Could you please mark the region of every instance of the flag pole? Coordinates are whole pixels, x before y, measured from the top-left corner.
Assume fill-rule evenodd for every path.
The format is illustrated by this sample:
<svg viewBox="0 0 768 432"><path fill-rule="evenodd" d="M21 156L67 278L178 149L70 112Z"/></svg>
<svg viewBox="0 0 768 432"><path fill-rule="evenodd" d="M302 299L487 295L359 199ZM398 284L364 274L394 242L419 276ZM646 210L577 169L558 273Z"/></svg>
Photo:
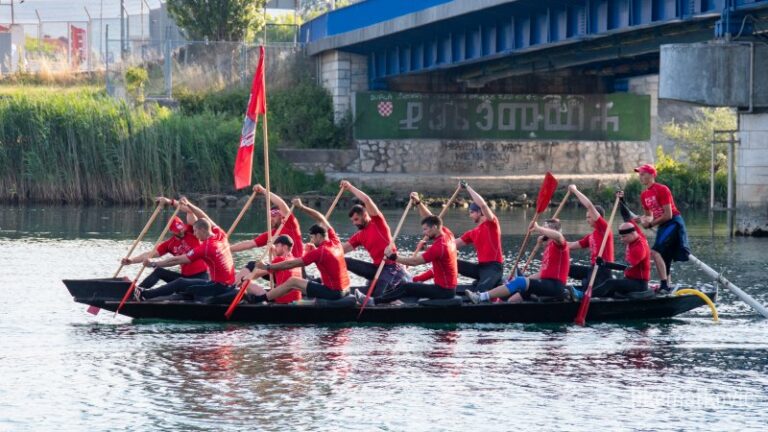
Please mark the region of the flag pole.
<svg viewBox="0 0 768 432"><path fill-rule="evenodd" d="M266 214L268 239L268 244L272 245L271 214L271 197L270 180L269 157L268 128L267 111L268 109L266 93L266 56L263 61L264 97L264 102L263 127L262 125L263 133L264 171L265 178L266 200ZM265 57L266 52L267 36L267 19L266 2L264 8L264 36L263 49L260 54ZM274 280L273 275L272 273L269 274L270 288L274 289ZM272 260L272 252L268 251L270 263Z"/></svg>

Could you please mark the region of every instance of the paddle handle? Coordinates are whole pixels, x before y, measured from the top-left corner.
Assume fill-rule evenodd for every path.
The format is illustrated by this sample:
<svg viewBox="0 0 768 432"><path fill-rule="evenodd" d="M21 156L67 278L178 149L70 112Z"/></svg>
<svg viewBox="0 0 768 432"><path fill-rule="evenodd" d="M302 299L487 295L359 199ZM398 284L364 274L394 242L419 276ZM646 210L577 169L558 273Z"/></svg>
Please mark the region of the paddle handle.
<svg viewBox="0 0 768 432"><path fill-rule="evenodd" d="M238 294L229 306L224 315L228 320L242 299L250 282L253 278L253 275L257 269L255 268L240 286ZM275 232L275 236L269 239L265 249L257 260L256 262L262 261L268 252L276 237L280 236L281 232L294 209L294 205L293 203L289 209L289 213ZM270 283L272 283L271 273L270 275Z"/></svg>
<svg viewBox="0 0 768 432"><path fill-rule="evenodd" d="M386 257L382 257L381 261L367 292L366 297L362 305L358 314L358 320L360 317L364 309L370 298L374 288L376 284L386 262ZM405 219L412 205L412 200L409 199L408 203L399 221L394 234L391 239L390 246L394 246L395 240L398 236L403 225Z"/></svg>
<svg viewBox="0 0 768 432"><path fill-rule="evenodd" d="M439 214L438 217L442 218L449 208L450 208L457 197L461 189L459 185L455 191L449 199ZM417 245L412 255L410 256L415 257L419 253L425 244L428 239L428 236L423 236Z"/></svg>
<svg viewBox="0 0 768 432"><path fill-rule="evenodd" d="M344 191L344 189L340 188L340 189L327 212L326 211L325 218L327 219L330 217L339 201Z"/></svg>
<svg viewBox="0 0 768 432"><path fill-rule="evenodd" d="M239 214L235 220L232 224L227 232L227 237L229 238L245 214L252 204L257 194L255 190L250 196L241 210Z"/></svg>
<svg viewBox="0 0 768 432"><path fill-rule="evenodd" d="M139 243L143 238L146 234L156 218L159 214L163 207L163 203L158 203L154 211L142 230L128 251L125 257L129 258ZM121 262L119 267L113 276L115 279L119 274L124 266Z"/></svg>
<svg viewBox="0 0 768 432"><path fill-rule="evenodd" d="M574 321L577 325L585 326L585 321L591 299L594 282L599 266L594 264L590 277L588 285L578 309L577 315ZM617 196L614 203L607 226L606 232L603 237L597 258L601 258L605 249L614 218L619 204L620 198Z"/></svg>
<svg viewBox="0 0 768 432"><path fill-rule="evenodd" d="M540 243L536 243L533 250L528 257L523 267L522 273L525 273L533 258L536 254L540 247ZM558 217L560 213L564 207L570 195L570 190L568 190L563 198L561 202L552 216L553 219Z"/></svg>
<svg viewBox="0 0 768 432"><path fill-rule="evenodd" d="M527 229L526 233L519 251L515 259L510 276L507 279L510 280L515 277L518 264L521 257L526 247L528 241L530 237L531 230ZM531 224L537 221L541 213L536 213L532 219Z"/></svg>
<svg viewBox="0 0 768 432"><path fill-rule="evenodd" d="M153 257L158 247L163 240L165 236L169 230L174 218L176 217L179 212L181 206L179 205L175 210L170 218L166 224L164 229L161 233L150 252L149 259ZM122 308L125 303L132 294L135 288L137 282L139 278L145 269L147 265L142 265L141 269L124 295L118 307L115 311L114 317L116 316Z"/></svg>

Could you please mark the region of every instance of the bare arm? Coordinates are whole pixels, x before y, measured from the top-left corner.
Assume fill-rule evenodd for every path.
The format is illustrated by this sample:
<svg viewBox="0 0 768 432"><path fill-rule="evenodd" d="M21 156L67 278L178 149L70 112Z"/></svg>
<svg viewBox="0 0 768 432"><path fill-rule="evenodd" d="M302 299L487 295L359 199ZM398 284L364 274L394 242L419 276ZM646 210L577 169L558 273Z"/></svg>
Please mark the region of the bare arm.
<svg viewBox="0 0 768 432"><path fill-rule="evenodd" d="M348 241L342 243L342 246L345 254L353 251L355 249Z"/></svg>
<svg viewBox="0 0 768 432"><path fill-rule="evenodd" d="M424 205L419 196L418 192L413 192L410 194L410 198L414 204L418 209L421 218L425 218L425 217L433 215L429 209Z"/></svg>
<svg viewBox="0 0 768 432"><path fill-rule="evenodd" d="M660 225L672 219L673 215L672 216L672 211L671 204L667 204L662 207L665 212L658 218L654 219L650 222L646 228L651 228L651 227Z"/></svg>
<svg viewBox="0 0 768 432"><path fill-rule="evenodd" d="M370 216L376 216L381 214L379 209L370 197L365 193L357 188L348 181L343 180L340 185L341 188L349 191L358 199L362 202Z"/></svg>
<svg viewBox="0 0 768 432"><path fill-rule="evenodd" d="M466 185L466 190L470 195L474 203L478 205L481 209L482 213L488 220L492 220L496 219L496 216L487 204L483 197L475 191L468 185Z"/></svg>
<svg viewBox="0 0 768 432"><path fill-rule="evenodd" d="M246 241L242 241L230 246L230 251L234 253L239 252L257 247L256 243L252 240L244 240Z"/></svg>
<svg viewBox="0 0 768 432"><path fill-rule="evenodd" d="M275 264L271 264L268 269L272 271L279 270L284 270L293 268L303 266L303 260L300 258L295 258L297 259L288 260ZM267 264L260 262L256 262L256 268L261 269L266 269Z"/></svg>
<svg viewBox="0 0 768 432"><path fill-rule="evenodd" d="M409 266L414 266L419 265L427 263L422 256L422 254L419 254L415 256L404 256L398 255L397 260L398 263L403 264Z"/></svg>
<svg viewBox="0 0 768 432"><path fill-rule="evenodd" d="M457 248L461 248L467 245L466 241L465 243L461 238L455 238L454 243L456 247Z"/></svg>
<svg viewBox="0 0 768 432"><path fill-rule="evenodd" d="M178 265L188 264L192 262L186 255L180 255L171 257L154 261L148 259L143 262L149 267L170 267Z"/></svg>
<svg viewBox="0 0 768 432"><path fill-rule="evenodd" d="M534 223L534 229L539 233L555 241L560 245L564 245L567 243L562 233L556 230L551 229Z"/></svg>
<svg viewBox="0 0 768 432"><path fill-rule="evenodd" d="M568 249L571 250L579 249L583 249L579 242L567 242Z"/></svg>
<svg viewBox="0 0 768 432"><path fill-rule="evenodd" d="M270 191L269 198L271 204L277 207L282 217L287 217L290 213L290 208L287 204L281 197ZM261 184L257 184L253 186L253 191L259 194L266 194L266 190Z"/></svg>
<svg viewBox="0 0 768 432"><path fill-rule="evenodd" d="M207 219L213 226L217 226L217 224L202 210L198 207L189 202L186 197L182 197L179 201L181 205L187 207L194 216L199 219Z"/></svg>
<svg viewBox="0 0 768 432"><path fill-rule="evenodd" d="M308 214L311 218L317 222L318 224L323 225L327 228L331 228L331 226L327 220L324 215L317 211L304 205L299 198L293 198L292 202L296 208L301 210Z"/></svg>
<svg viewBox="0 0 768 432"><path fill-rule="evenodd" d="M146 259L149 259L153 254L154 256L154 251L150 250L130 258L123 258L120 262L124 265L129 265L138 263L142 262Z"/></svg>
<svg viewBox="0 0 768 432"><path fill-rule="evenodd" d="M574 184L569 185L569 190L576 196L579 201L587 210L594 219L599 219L600 215L593 203L582 193L581 193Z"/></svg>

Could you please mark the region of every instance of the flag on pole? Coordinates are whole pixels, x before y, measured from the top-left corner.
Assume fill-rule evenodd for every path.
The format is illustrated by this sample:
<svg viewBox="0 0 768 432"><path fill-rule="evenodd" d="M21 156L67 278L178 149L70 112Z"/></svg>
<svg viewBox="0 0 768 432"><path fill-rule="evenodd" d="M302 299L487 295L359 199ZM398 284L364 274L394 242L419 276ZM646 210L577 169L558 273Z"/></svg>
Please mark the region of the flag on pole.
<svg viewBox="0 0 768 432"><path fill-rule="evenodd" d="M264 68L264 63L265 51L263 46L259 46L259 58L256 72L254 76L248 105L241 134L240 142L234 169L235 188L240 189L250 185L252 177L252 161L256 127L259 113L266 115L266 92Z"/></svg>

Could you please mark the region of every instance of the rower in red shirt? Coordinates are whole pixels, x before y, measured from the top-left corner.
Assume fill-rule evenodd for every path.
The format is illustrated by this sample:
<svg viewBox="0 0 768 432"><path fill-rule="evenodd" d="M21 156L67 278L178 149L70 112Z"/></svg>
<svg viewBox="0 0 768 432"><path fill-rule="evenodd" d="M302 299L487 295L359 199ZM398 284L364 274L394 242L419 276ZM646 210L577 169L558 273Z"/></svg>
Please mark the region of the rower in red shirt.
<svg viewBox="0 0 768 432"><path fill-rule="evenodd" d="M509 297L509 302L519 302L529 298L533 294L540 297L550 297L556 299L564 299L570 258L567 242L561 231L561 225L559 219L547 219L542 227L534 221L529 227L529 231L541 234L537 242L547 242L543 254L542 263L540 272L529 277L517 276L506 283L487 292L478 293L468 290L464 292L473 303L488 302L496 298L504 298Z"/></svg>
<svg viewBox="0 0 768 432"><path fill-rule="evenodd" d="M270 216L271 235L273 238L283 234L290 236L293 241L292 255L297 258L303 256L303 246L300 228L297 218L291 213L290 208L283 199L270 191L270 201L272 205ZM252 239L239 242L231 246L231 252L235 253L257 247L264 247L268 242L268 232L263 232ZM266 194L266 190L262 185L258 184L253 187L253 191L258 194ZM277 230L283 222L284 219L285 223L280 233L277 233Z"/></svg>
<svg viewBox="0 0 768 432"><path fill-rule="evenodd" d="M157 260L145 260L143 264L153 268L187 264L198 261L202 261L207 265L210 275L210 281L181 278L157 288L146 290L136 289L135 294L136 300L145 300L177 294L183 299L194 300L226 294L234 290L235 270L226 233L222 230L199 208L190 203L186 198L182 197L177 203L187 208L198 218L193 225L194 234L201 243L184 255Z"/></svg>
<svg viewBox="0 0 768 432"><path fill-rule="evenodd" d="M645 214L637 219L640 225L648 229L658 225L655 242L651 250L651 256L655 264L660 280L660 291L670 292L669 286L672 261L688 261L690 252L685 222L675 205L671 190L666 186L656 182L657 171L653 165L646 164L634 169L639 174L640 182L647 187L641 194L641 203Z"/></svg>
<svg viewBox="0 0 768 432"><path fill-rule="evenodd" d="M257 302L277 299L284 296L293 290L299 291L305 296L330 300L337 300L348 294L349 284L349 276L347 272L342 245L334 230L323 215L315 210L303 205L300 199L294 198L292 202L297 209L305 212L318 223L309 228L310 242L316 247L299 258L295 258L277 263L256 263L256 267L272 272L316 264L321 276L322 284L298 277L291 277L283 283L266 293L261 287L254 287L253 296L250 301Z"/></svg>
<svg viewBox="0 0 768 432"><path fill-rule="evenodd" d="M427 208L420 200L417 193L413 192L410 197L414 204L418 206L420 214L423 218L421 222L423 234L434 243L423 253L412 257L406 256L399 256L389 245L384 252L388 258L401 264L412 266L431 263L433 272L434 284L428 284L415 282L402 284L396 287L391 287L379 296L371 297L369 301L371 305L391 302L405 296L434 299L449 299L454 298L458 279L457 254L454 235L448 228L444 226L440 218L431 214ZM366 297L366 293L356 289L355 293L358 303L362 304Z"/></svg>
<svg viewBox="0 0 768 432"><path fill-rule="evenodd" d="M615 294L623 295L627 293L648 291L648 282L650 278L650 263L651 259L650 250L647 240L640 228L632 218L628 216L622 201L622 215L626 221L619 228L619 235L621 240L625 245L625 259L628 265L598 260L597 264L602 267L619 270L624 270L624 278L607 280L600 285L597 285L593 292L594 297L609 297ZM623 200L623 191L616 194Z"/></svg>
<svg viewBox="0 0 768 432"><path fill-rule="evenodd" d="M359 247L363 247L370 255L372 263L349 257L345 258L347 268L350 272L368 279L368 285L375 276L381 261L385 260L385 264L373 292L373 296L381 295L388 286L394 287L406 281L409 276L403 266L393 261L384 258L384 251L392 240L390 229L384 217L374 202L369 196L344 179L340 185L341 189L350 191L362 204L353 206L348 215L352 223L357 227L358 231L342 244L345 254L351 252Z"/></svg>
<svg viewBox="0 0 768 432"><path fill-rule="evenodd" d="M590 248L590 266L578 265L570 264L569 277L581 280L582 284L581 289L586 290L592 272L604 237L607 233L608 237L602 257L605 261L614 262L614 240L613 235L604 217L605 210L600 206L594 205L583 193L579 191L575 185L571 184L568 189L579 201L586 209L586 222L593 228L592 232L576 242L568 242L569 250ZM606 267L600 267L597 272L593 286L597 286L607 280L612 278L610 269Z"/></svg>
<svg viewBox="0 0 768 432"><path fill-rule="evenodd" d="M179 217L175 217L171 222L169 230L172 234L171 238L163 242L153 251L148 251L142 254L129 258L123 258L121 262L125 265L141 263L146 259L154 256L161 257L167 254L174 256L184 255L200 243L193 233L192 225L197 219L191 212L186 211L186 224ZM170 282L180 278L209 280L206 264L202 260L188 264L180 265L180 273L162 268L157 268L138 285L142 288L151 288L160 280ZM159 197L155 201L170 207L176 201L163 197Z"/></svg>
<svg viewBox="0 0 768 432"><path fill-rule="evenodd" d="M271 264L276 264L293 259L292 250L294 245L293 240L290 236L283 234L274 239L274 258ZM285 270L281 270L274 272L275 282L278 286L286 282L292 277L299 278L302 276L300 268L293 268ZM301 300L301 292L297 290L293 290L281 297L274 299L274 303L281 304L286 304ZM236 280L240 283L254 271L255 267L255 261L251 261L238 273ZM253 284L248 286L248 292L247 301L251 303L251 298L261 291ZM254 279L270 275L266 270L258 270L252 275Z"/></svg>
<svg viewBox="0 0 768 432"><path fill-rule="evenodd" d="M469 207L469 216L477 226L473 229L464 233L461 237L455 240L456 245L459 249L469 244L474 245L477 253L478 264L463 260L458 260L458 272L462 275L474 279L473 289L481 292L489 290L501 284L503 279L503 253L501 243L501 233L500 224L498 219L481 195L472 189L466 182L462 181L459 186L466 189L473 201Z"/></svg>

